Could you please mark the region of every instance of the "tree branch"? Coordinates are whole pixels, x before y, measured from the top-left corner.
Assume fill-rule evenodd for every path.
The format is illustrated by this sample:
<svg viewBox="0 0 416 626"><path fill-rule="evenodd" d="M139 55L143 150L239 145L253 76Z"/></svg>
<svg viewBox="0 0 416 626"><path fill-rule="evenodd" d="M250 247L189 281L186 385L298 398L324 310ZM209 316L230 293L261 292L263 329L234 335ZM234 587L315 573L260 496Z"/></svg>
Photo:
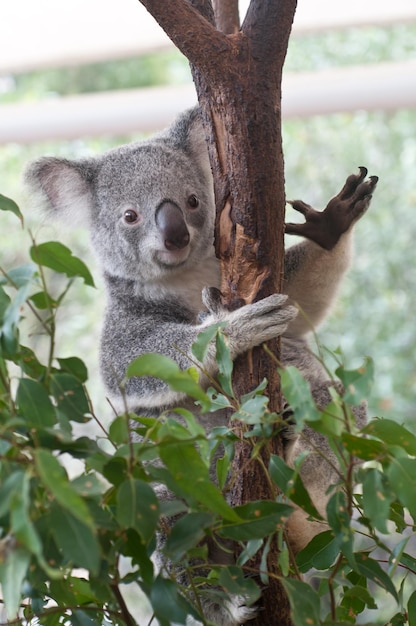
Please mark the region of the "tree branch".
<svg viewBox="0 0 416 626"><path fill-rule="evenodd" d="M215 22L217 29L226 34L236 34L240 28L240 21L238 4L238 0L227 0L229 1L224 3L224 0L213 0L213 5L215 18Z"/></svg>
<svg viewBox="0 0 416 626"><path fill-rule="evenodd" d="M169 0L169 2L162 2L158 0L139 0L157 21L178 49L188 58L189 62L201 71L209 73L213 67L223 63L224 55L230 53L231 43L224 34L219 32L213 24L212 5L210 12L207 0L195 0L192 4L186 0Z"/></svg>
<svg viewBox="0 0 416 626"><path fill-rule="evenodd" d="M251 44L256 55L262 52L267 54L268 63L265 64L269 66L273 59L283 54L283 61L286 52L290 33L297 4L297 0L251 0L250 4L241 29L247 37L251 40Z"/></svg>

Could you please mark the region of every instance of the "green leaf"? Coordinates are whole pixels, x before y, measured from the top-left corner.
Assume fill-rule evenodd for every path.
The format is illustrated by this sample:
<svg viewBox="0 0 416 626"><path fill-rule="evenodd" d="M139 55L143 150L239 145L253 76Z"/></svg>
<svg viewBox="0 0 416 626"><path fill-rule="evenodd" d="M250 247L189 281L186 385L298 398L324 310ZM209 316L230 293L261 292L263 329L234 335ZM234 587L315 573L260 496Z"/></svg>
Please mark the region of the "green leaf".
<svg viewBox="0 0 416 626"><path fill-rule="evenodd" d="M81 522L93 528L93 520L86 504L69 482L65 471L56 458L47 450L41 449L36 449L34 453L35 464L42 482L55 498L59 504L66 509Z"/></svg>
<svg viewBox="0 0 416 626"><path fill-rule="evenodd" d="M61 368L61 370L69 374L71 374L81 382L84 383L88 380L88 372L87 368L85 364L80 358L76 357L69 357L67 358L59 358L57 359Z"/></svg>
<svg viewBox="0 0 416 626"><path fill-rule="evenodd" d="M24 218L17 204L11 199L1 194L0 195L0 210L12 212L14 214L18 217L20 221L22 226L24 225Z"/></svg>
<svg viewBox="0 0 416 626"><path fill-rule="evenodd" d="M192 442L174 440L165 442L159 446L160 456L163 462L169 470L176 484L195 500L205 505L212 511L221 515L228 520L239 521L239 517L227 503L216 485L212 484L208 469Z"/></svg>
<svg viewBox="0 0 416 626"><path fill-rule="evenodd" d="M249 425L262 423L264 420L269 400L268 396L258 396L249 399L241 405L237 412L233 414L232 419L240 420Z"/></svg>
<svg viewBox="0 0 416 626"><path fill-rule="evenodd" d="M351 454L356 457L366 460L378 459L384 455L386 451L386 445L380 441L364 438L364 436L358 436L345 432L344 432L341 437L344 448Z"/></svg>
<svg viewBox="0 0 416 626"><path fill-rule="evenodd" d="M358 405L364 400L369 399L374 379L374 364L371 358L367 357L361 367L356 370L345 370L342 366L338 368L335 373L344 385L345 391L343 398L347 404Z"/></svg>
<svg viewBox="0 0 416 626"><path fill-rule="evenodd" d="M373 526L378 529L381 533L388 534L388 530L386 522L389 518L390 508L390 503L395 500L395 495L392 490L385 474L374 468L369 468L366 472L363 484L363 497L362 499L365 516L369 518Z"/></svg>
<svg viewBox="0 0 416 626"><path fill-rule="evenodd" d="M342 605L349 615L358 615L364 610L366 606L370 609L377 609L377 605L374 600L372 595L366 588L356 584L352 587L345 590L342 601Z"/></svg>
<svg viewBox="0 0 416 626"><path fill-rule="evenodd" d="M160 354L148 353L140 356L133 361L127 368L127 377L142 376L151 376L157 378L166 382L173 390L181 392L193 398L204 402L208 401L206 394L198 384L196 380L198 376L195 372L194 368L182 371L174 360Z"/></svg>
<svg viewBox="0 0 416 626"><path fill-rule="evenodd" d="M253 604L261 595L260 589L253 579L246 576L241 568L237 566L229 566L221 569L219 580L220 585L223 587L227 594L240 596L244 597L244 600L247 605Z"/></svg>
<svg viewBox="0 0 416 626"><path fill-rule="evenodd" d="M409 626L416 626L416 591L414 591L411 595L408 601L407 608L408 616L408 620Z"/></svg>
<svg viewBox="0 0 416 626"><path fill-rule="evenodd" d="M60 242L45 242L45 243L34 245L30 248L30 255L33 261L37 264L48 267L57 272L66 274L69 278L76 277L81 277L86 285L94 286L94 282L91 273L83 261L73 255L71 250Z"/></svg>
<svg viewBox="0 0 416 626"><path fill-rule="evenodd" d="M56 307L56 303L46 292L42 291L37 293L30 296L30 300L35 307L41 310L46 310Z"/></svg>
<svg viewBox="0 0 416 626"><path fill-rule="evenodd" d="M54 374L51 378L50 386L52 394L56 400L59 411L65 415L67 419L82 423L87 421L86 414L90 412L90 409L83 385L76 377L71 374Z"/></svg>
<svg viewBox="0 0 416 626"><path fill-rule="evenodd" d="M48 565L43 556L43 547L38 533L28 513L34 509L31 501L30 482L32 472L29 473L19 473L17 482L20 482L20 488L14 490L12 498L10 500L10 511L11 533L14 535L21 547L26 547L29 552L35 555L39 563L51 579L61 576L61 574Z"/></svg>
<svg viewBox="0 0 416 626"><path fill-rule="evenodd" d="M34 379L42 380L45 376L46 371L46 367L39 362L36 355L32 349L22 345L20 345L19 353L16 356L15 362L19 364L25 374Z"/></svg>
<svg viewBox="0 0 416 626"><path fill-rule="evenodd" d="M235 507L234 511L243 521L235 523L226 523L219 532L221 536L239 541L248 541L254 539L261 539L270 534L276 532L287 519L293 510L289 505L268 501L255 501L241 506Z"/></svg>
<svg viewBox="0 0 416 626"><path fill-rule="evenodd" d="M91 618L91 614L81 610L73 610L71 616L71 626L97 626L97 619Z"/></svg>
<svg viewBox="0 0 416 626"><path fill-rule="evenodd" d="M2 286L0 286L0 319L2 320L5 313L11 302L11 298L7 295Z"/></svg>
<svg viewBox="0 0 416 626"><path fill-rule="evenodd" d="M11 502L14 497L20 498L21 494L22 486L25 476L23 471L16 470L8 476L0 486L0 518L7 514L11 508Z"/></svg>
<svg viewBox="0 0 416 626"><path fill-rule="evenodd" d="M330 568L339 553L339 541L336 540L332 531L328 530L317 535L309 542L307 546L296 555L296 562L301 572L306 572L313 568L320 570L325 570Z"/></svg>
<svg viewBox="0 0 416 626"><path fill-rule="evenodd" d="M21 378L16 395L16 402L21 415L30 426L34 426L46 428L54 426L56 422L55 410L53 405L46 390L39 382L29 379Z"/></svg>
<svg viewBox="0 0 416 626"><path fill-rule="evenodd" d="M0 563L0 584L2 591L3 600L6 608L8 619L13 620L18 611L22 597L22 588L30 562L31 556L30 552L24 548L15 546L5 547L3 539L2 552L3 559Z"/></svg>
<svg viewBox="0 0 416 626"><path fill-rule="evenodd" d="M185 555L188 550L196 546L205 536L205 529L214 523L216 517L211 514L204 512L188 513L180 518L173 527L170 532L166 543L165 550L168 557L174 561L180 561Z"/></svg>
<svg viewBox="0 0 416 626"><path fill-rule="evenodd" d="M120 485L117 492L117 505L116 516L118 521L122 527L136 529L146 544L151 539L156 529L159 518L159 505L158 500L152 488L145 482L137 479L129 478Z"/></svg>
<svg viewBox="0 0 416 626"><path fill-rule="evenodd" d="M246 543L245 547L242 552L238 555L237 565L242 566L249 560L254 557L263 545L263 538L250 540Z"/></svg>
<svg viewBox="0 0 416 626"><path fill-rule="evenodd" d="M302 581L286 578L281 581L287 593L290 602L292 619L296 626L320 626L320 600L318 594L312 589L310 585Z"/></svg>
<svg viewBox="0 0 416 626"><path fill-rule="evenodd" d="M161 620L166 620L170 625L173 621L179 624L186 624L187 616L191 615L197 618L198 616L183 596L179 594L177 585L170 580L164 579L159 575L155 580L151 588L150 595L150 600L156 617Z"/></svg>
<svg viewBox="0 0 416 626"><path fill-rule="evenodd" d="M129 439L129 428L127 420L125 415L120 415L114 419L111 423L109 428L109 432L110 440L115 443L118 444L128 443Z"/></svg>
<svg viewBox="0 0 416 626"><path fill-rule="evenodd" d="M17 349L16 337L18 337L17 330L22 313L21 312L23 306L28 299L32 286L29 281L18 289L13 299L10 303L3 315L2 335L3 335L6 342L6 346L12 353Z"/></svg>
<svg viewBox="0 0 416 626"><path fill-rule="evenodd" d="M416 458L393 458L390 465L386 471L390 484L392 490L403 505L407 507L414 520L416 520L416 501L415 497L416 489Z"/></svg>
<svg viewBox="0 0 416 626"><path fill-rule="evenodd" d="M271 455L269 466L269 470L271 478L283 493L310 515L318 519L322 519L322 517L316 509L306 489L303 484L301 477L299 473L300 466L297 471L287 466L283 459L276 455Z"/></svg>
<svg viewBox="0 0 416 626"><path fill-rule="evenodd" d="M370 558L366 554L360 553L355 553L356 568L353 568L368 579L373 581L380 587L392 595L398 603L399 601L397 591L392 581L388 575L381 567L378 562Z"/></svg>
<svg viewBox="0 0 416 626"><path fill-rule="evenodd" d="M353 536L345 493L341 491L338 491L331 496L326 508L328 523L334 532L339 548L349 561L351 567L355 569L355 556L353 550Z"/></svg>
<svg viewBox="0 0 416 626"><path fill-rule="evenodd" d="M217 323L213 324L208 327L200 332L199 333L196 340L192 345L191 349L192 353L199 362L202 363L205 361L210 345L212 341L217 334L219 329L226 327L226 323L222 322Z"/></svg>
<svg viewBox="0 0 416 626"><path fill-rule="evenodd" d="M78 518L73 515L71 511L54 501L51 507L51 531L55 539L57 545L62 551L68 562L80 567L84 567L94 575L98 574L100 559L100 550L96 535L91 526L84 523Z"/></svg>
<svg viewBox="0 0 416 626"><path fill-rule="evenodd" d="M29 285L31 286L35 281L33 280L36 275L38 271L36 265L32 263L27 263L11 269L7 272L7 276L3 277L2 275L0 278L0 283L7 284L16 288L17 289Z"/></svg>
<svg viewBox="0 0 416 626"><path fill-rule="evenodd" d="M92 498L96 496L101 496L107 489L106 484L98 478L96 474L92 473L84 473L79 476L73 480L70 483L73 488L81 497L86 498Z"/></svg>
<svg viewBox="0 0 416 626"><path fill-rule="evenodd" d="M302 430L305 421L317 421L321 419L321 415L316 406L312 396L309 384L304 378L299 370L293 366L289 366L284 369L280 370L282 393L294 412L296 420L296 431L299 432Z"/></svg>
<svg viewBox="0 0 416 626"><path fill-rule="evenodd" d="M234 364L230 354L229 343L228 337L223 332L218 332L216 338L216 359L218 366L218 371L217 378L222 388L229 397L234 397L234 393L232 385L232 373Z"/></svg>
<svg viewBox="0 0 416 626"><path fill-rule="evenodd" d="M368 424L363 430L364 433L377 437L390 446L395 445L402 447L407 453L413 456L416 456L416 436L407 429L393 420L385 419L375 419Z"/></svg>

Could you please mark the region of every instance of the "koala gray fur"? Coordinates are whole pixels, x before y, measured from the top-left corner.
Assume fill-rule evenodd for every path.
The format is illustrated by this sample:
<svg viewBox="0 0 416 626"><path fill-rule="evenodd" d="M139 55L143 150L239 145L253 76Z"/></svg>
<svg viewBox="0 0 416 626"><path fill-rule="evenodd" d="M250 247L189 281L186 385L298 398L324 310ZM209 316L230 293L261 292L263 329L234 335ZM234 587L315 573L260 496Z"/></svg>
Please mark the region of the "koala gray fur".
<svg viewBox="0 0 416 626"><path fill-rule="evenodd" d="M182 114L166 131L146 141L123 146L96 157L72 161L58 158L42 158L30 165L26 173L26 181L33 193L38 195L49 213L77 224L84 223L89 229L94 249L101 263L107 291L107 300L101 343L100 367L109 397L119 410L125 409L119 388L128 364L139 355L148 352L156 352L172 357L182 369L192 365L187 355L199 332L214 322L225 321L232 358L276 336L282 336L282 363L296 365L308 380L317 404L323 408L330 400L326 373L308 350L307 335L327 314L351 258L352 225L365 212L376 184L376 176L365 182L366 170L361 167L360 174L350 176L341 192L328 204L327 213L315 211L300 201L293 202L293 207L305 215L304 225L288 224L286 232L310 237L285 252L284 295L274 295L231 312L219 305L216 290L220 284L220 272L213 245L215 213L212 176L199 112L196 108ZM161 381L151 378L131 378L125 389L129 409L141 414L158 415L164 410L183 405L187 400L182 394L172 391ZM303 478L319 511L324 514L328 486L336 481L336 474L319 455L311 453L306 460ZM228 607L209 607L206 614L219 626L235 626L249 620L253 613L237 598L231 598ZM288 531L294 551L301 549L322 527L314 528L297 509L289 520ZM302 450L310 448L307 438L327 452L326 442L316 433L307 429L307 437L294 437L289 428L286 460L290 465ZM220 413L199 417L206 429L224 424L224 415ZM212 352L202 366L212 375L216 374L215 358ZM356 411L360 422L365 421L365 410L361 408ZM203 321L197 316L206 310Z"/></svg>

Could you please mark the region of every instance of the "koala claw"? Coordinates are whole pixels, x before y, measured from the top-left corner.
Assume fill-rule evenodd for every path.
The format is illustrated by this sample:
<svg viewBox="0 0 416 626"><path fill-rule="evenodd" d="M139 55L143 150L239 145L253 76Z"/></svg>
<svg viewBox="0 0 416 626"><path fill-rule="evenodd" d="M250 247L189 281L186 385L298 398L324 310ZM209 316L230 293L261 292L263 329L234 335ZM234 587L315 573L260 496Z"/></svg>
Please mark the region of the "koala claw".
<svg viewBox="0 0 416 626"><path fill-rule="evenodd" d="M364 180L367 175L367 168L359 166L359 174L353 174L349 176L340 192L330 200L326 208L322 211L317 211L309 205L300 200L289 201L293 208L305 216L305 224L286 223L286 233L301 235L312 240L326 250L332 250L339 240L343 233L347 232L351 227L367 210L378 181L378 176L370 176L368 180Z"/></svg>

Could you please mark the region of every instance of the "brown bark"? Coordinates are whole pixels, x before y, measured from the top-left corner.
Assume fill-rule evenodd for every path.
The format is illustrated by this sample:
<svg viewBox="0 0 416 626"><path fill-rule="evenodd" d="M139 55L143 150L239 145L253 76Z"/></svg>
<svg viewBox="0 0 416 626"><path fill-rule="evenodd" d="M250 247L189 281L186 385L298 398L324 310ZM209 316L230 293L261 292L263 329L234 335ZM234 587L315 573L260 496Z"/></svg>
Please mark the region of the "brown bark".
<svg viewBox="0 0 416 626"><path fill-rule="evenodd" d="M239 13L238 0L228 0L225 2L222 0L213 0L213 4L215 20L215 24L218 30L226 34L235 34L239 31L240 25Z"/></svg>
<svg viewBox="0 0 416 626"><path fill-rule="evenodd" d="M232 307L251 302L280 291L284 258L284 169L281 134L281 75L297 0L252 0L241 29L237 29L236 0L214 0L214 12L210 0L172 0L163 3L158 0L141 0L178 47L189 58L208 137L217 208L216 251L221 261L223 294L226 305ZM246 393L267 377L271 411L280 409L279 382L274 363L260 347L236 362L234 386L238 396ZM232 504L237 505L255 499L272 497L260 463L250 460L251 450L241 436L241 444L237 446L235 466L238 477L232 495ZM290 626L289 603L277 578L271 578L269 587L263 592L263 608L258 619L251 623L260 626ZM273 545L268 564L270 573L278 574L277 547ZM262 455L267 466L269 454L280 452L277 438ZM278 342L271 348L278 353Z"/></svg>

